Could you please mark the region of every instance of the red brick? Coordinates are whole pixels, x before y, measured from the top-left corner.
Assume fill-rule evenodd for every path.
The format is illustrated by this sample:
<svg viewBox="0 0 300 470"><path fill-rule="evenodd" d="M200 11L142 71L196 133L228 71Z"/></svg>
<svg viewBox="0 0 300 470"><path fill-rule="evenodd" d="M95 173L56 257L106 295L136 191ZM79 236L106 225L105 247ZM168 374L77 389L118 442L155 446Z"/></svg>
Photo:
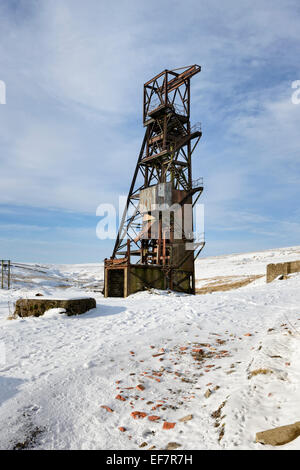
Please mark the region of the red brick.
<svg viewBox="0 0 300 470"><path fill-rule="evenodd" d="M138 419L145 418L147 415L148 414L143 412L137 411L135 411L131 413L131 415L134 419Z"/></svg>
<svg viewBox="0 0 300 470"><path fill-rule="evenodd" d="M148 419L151 421L156 421L162 418L158 417L160 416L151 415L153 416L148 416Z"/></svg>
<svg viewBox="0 0 300 470"><path fill-rule="evenodd" d="M101 408L105 409L109 412L113 412L113 410L109 407L105 405L101 405Z"/></svg>
<svg viewBox="0 0 300 470"><path fill-rule="evenodd" d="M118 395L114 398L117 399L121 401L126 401L126 400L123 396L119 394L120 395Z"/></svg>
<svg viewBox="0 0 300 470"><path fill-rule="evenodd" d="M176 424L177 423L164 422L163 425L163 430L169 430L174 428Z"/></svg>

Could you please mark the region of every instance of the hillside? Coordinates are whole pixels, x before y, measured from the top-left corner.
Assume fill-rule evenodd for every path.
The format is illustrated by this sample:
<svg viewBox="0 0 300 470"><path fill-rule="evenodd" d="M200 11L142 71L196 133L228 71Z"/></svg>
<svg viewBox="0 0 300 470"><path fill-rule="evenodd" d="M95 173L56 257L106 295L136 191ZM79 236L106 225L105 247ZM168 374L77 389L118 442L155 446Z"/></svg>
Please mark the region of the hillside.
<svg viewBox="0 0 300 470"><path fill-rule="evenodd" d="M268 263L300 259L300 246L282 249L201 259L197 263L197 287L249 276L262 276L242 288L194 296L158 291L137 293L126 299L116 298L105 299L101 293L103 282L103 266L99 264L69 265L20 264L13 268L13 290L0 292L0 443L0 448L76 449L164 449L176 442L179 449L272 449L254 442L256 432L297 421L299 416L300 275L292 275L289 279L266 284L263 276ZM11 320L7 319L16 299L37 294L66 296L91 295L97 300L97 308L81 316L70 317L51 310L42 317ZM276 449L300 449L299 438Z"/></svg>

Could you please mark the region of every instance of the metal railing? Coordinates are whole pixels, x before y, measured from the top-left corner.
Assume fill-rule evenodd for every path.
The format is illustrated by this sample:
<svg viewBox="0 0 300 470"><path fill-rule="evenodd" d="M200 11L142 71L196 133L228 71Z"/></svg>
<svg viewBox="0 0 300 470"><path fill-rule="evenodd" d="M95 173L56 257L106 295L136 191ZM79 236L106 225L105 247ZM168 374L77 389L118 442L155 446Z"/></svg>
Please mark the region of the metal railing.
<svg viewBox="0 0 300 470"><path fill-rule="evenodd" d="M182 105L175 103L168 103L168 106L174 109L175 112L180 115L184 115L183 116L187 114L186 108ZM165 105L158 99L156 100L152 100L149 106L148 110L148 114L150 113L161 106Z"/></svg>
<svg viewBox="0 0 300 470"><path fill-rule="evenodd" d="M199 178L192 180L192 188L201 187L203 186L203 177L199 177Z"/></svg>
<svg viewBox="0 0 300 470"><path fill-rule="evenodd" d="M174 104L173 106L177 114L183 115L183 116L187 115L187 111L185 107L182 105L178 104Z"/></svg>
<svg viewBox="0 0 300 470"><path fill-rule="evenodd" d="M196 132L201 132L202 130L201 122L199 122L195 123L192 127L191 125L190 131L191 133Z"/></svg>

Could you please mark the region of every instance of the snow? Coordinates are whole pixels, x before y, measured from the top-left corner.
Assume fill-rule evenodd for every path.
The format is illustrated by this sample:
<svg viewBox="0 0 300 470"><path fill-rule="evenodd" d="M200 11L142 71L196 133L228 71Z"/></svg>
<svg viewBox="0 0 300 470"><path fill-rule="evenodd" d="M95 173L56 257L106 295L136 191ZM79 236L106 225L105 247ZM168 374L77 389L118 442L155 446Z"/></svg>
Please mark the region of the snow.
<svg viewBox="0 0 300 470"><path fill-rule="evenodd" d="M103 284L103 264L71 265L32 264L13 266L13 290L0 292L0 393L0 449L12 449L21 442L36 449L137 449L146 441L145 448L165 449L169 441L180 444L179 449L274 449L254 442L256 432L299 421L299 388L300 274L295 274L288 279L267 284L264 276L244 287L228 291L196 296L160 291L140 292L127 298L104 298L101 292ZM199 281L225 276L244 276L265 274L266 264L300 259L300 246L260 252L201 259L197 263L197 277ZM52 309L42 316L8 320L15 301L21 297L32 297L39 292L45 296L74 298L89 296L96 298L97 308L82 315L69 317L58 309ZM275 449L300 449L299 438ZM147 417L133 420L132 411L146 412ZM173 429L163 430L163 421L176 423ZM194 360L194 354L203 354L203 361ZM192 419L182 423L180 419L192 414ZM161 419L152 422L147 418L154 415ZM136 390L138 383L145 387L144 391ZM125 397L125 401L116 399L117 394ZM111 413L101 406L112 408ZM118 427L124 427L127 431L121 432ZM208 388L212 394L205 397ZM224 435L218 440L223 427Z"/></svg>

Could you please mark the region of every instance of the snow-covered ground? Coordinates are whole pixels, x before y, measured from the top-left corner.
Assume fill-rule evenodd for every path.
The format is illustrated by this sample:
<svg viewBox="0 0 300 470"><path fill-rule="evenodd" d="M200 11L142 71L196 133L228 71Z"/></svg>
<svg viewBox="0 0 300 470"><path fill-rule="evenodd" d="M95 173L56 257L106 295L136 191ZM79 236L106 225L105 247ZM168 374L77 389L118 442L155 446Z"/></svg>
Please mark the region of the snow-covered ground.
<svg viewBox="0 0 300 470"><path fill-rule="evenodd" d="M165 449L170 442L177 443L179 449L271 449L255 442L255 432L299 421L300 377L300 274L267 285L263 277L240 289L195 296L157 291L138 293L127 298L104 298L101 292L103 284L103 266L99 264L75 265L56 265L29 264L13 267L13 288L9 291L0 291L0 449L31 447L38 449L140 449ZM202 259L197 262L197 277L199 281L225 276L242 276L265 274L266 264L300 259L300 247ZM33 296L38 293L62 297L94 296L98 307L80 316L69 317L54 310L38 318L7 320L16 298ZM276 449L300 449L300 438Z"/></svg>

